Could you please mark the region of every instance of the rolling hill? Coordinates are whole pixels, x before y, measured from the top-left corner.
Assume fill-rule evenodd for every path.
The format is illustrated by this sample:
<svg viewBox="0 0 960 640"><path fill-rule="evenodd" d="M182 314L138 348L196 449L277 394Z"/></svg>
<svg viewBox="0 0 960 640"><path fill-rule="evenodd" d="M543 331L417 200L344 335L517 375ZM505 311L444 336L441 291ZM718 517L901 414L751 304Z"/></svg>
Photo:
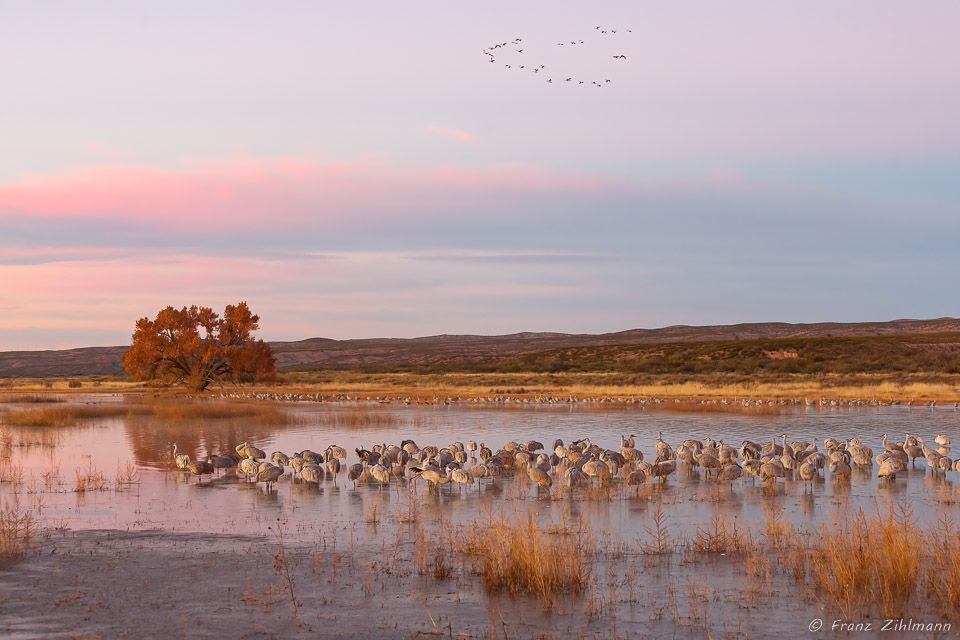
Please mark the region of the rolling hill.
<svg viewBox="0 0 960 640"><path fill-rule="evenodd" d="M940 318L929 320L906 319L883 322L795 324L778 322L703 326L678 325L656 329L637 329L605 334L579 334L528 332L496 336L462 335L442 335L414 338L378 338L343 340L315 338L289 342L270 342L280 370L340 369L391 370L432 368L459 370L529 367L537 369L546 367L581 366L585 363L564 363L560 350L686 343L735 343L761 340L838 338L960 333L960 318ZM123 374L121 358L126 346L112 346L49 351L20 351L0 352L0 377L40 377ZM626 350L608 349L589 356L589 368L606 367L621 368L623 359L638 361L642 349ZM572 354L573 359L587 357L587 352Z"/></svg>

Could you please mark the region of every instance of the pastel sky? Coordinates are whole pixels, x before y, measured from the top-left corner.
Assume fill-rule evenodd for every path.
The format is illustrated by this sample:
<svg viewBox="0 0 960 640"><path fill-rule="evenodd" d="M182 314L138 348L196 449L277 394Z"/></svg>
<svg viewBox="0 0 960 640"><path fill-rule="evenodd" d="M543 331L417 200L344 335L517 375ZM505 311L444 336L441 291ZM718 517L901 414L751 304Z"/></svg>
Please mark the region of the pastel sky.
<svg viewBox="0 0 960 640"><path fill-rule="evenodd" d="M960 38L960 4L954 0L734 1L670 2L377 2L249 1L77 2L6 3L0 40L0 351L129 343L135 320L168 305L250 303L268 340L534 331L603 332L639 327L766 321L856 321L958 315L956 285L960 267Z"/></svg>

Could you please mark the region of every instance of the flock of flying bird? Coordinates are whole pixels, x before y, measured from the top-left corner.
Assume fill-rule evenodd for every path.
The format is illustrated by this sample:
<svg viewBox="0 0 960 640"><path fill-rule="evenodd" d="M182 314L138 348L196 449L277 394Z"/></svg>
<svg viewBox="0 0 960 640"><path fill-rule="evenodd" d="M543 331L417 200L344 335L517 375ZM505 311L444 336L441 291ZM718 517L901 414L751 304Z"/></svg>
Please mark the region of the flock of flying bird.
<svg viewBox="0 0 960 640"><path fill-rule="evenodd" d="M635 435L621 437L619 450L605 449L584 438L568 444L556 439L548 451L539 441L508 442L495 452L484 444L455 442L445 447L417 445L413 440L355 449L358 461L346 468L348 481L385 485L410 478L422 478L432 487L448 484L467 485L487 479L525 475L541 489L552 487L555 481L570 489L592 486L595 478L602 486L618 481L638 489L651 477L663 479L676 472L680 462L693 474L700 468L718 484L730 484L746 474L773 484L777 478L798 477L807 485L817 479L826 467L835 479L849 480L853 467L872 469L874 462L878 465L878 478L894 478L921 457L935 474L960 470L960 461L948 458L950 439L942 434L935 438L936 449L929 448L922 438L906 434L904 442L893 443L883 434L883 451L877 455L858 438L843 440L826 438L820 451L816 441L787 443L785 433L761 443L744 440L739 448L707 437L704 441L689 439L675 447L663 440L661 431L654 443L656 454L649 462L635 444ZM296 482L318 484L331 478L335 483L348 453L342 446L330 445L321 453L305 450L289 456L277 450L268 457L263 450L244 442L227 455L208 455L206 459L193 461L173 444L175 466L200 477L234 467L236 474L250 482L265 483L268 490L289 468Z"/></svg>
<svg viewBox="0 0 960 640"><path fill-rule="evenodd" d="M482 51L490 63L497 63L497 55L511 50L518 54L524 54L524 47L522 38L517 38L508 42L499 42L489 46ZM527 70L535 74L550 75L546 70L546 64L521 64L517 61L510 60L512 63L504 63L504 67L508 69ZM556 82L574 83L578 85L585 85L588 81L570 77L557 78ZM587 44L581 39L557 42L557 46L575 46ZM606 29L596 25L595 30L600 36L617 34L617 29ZM601 87L613 81L608 78L601 81L589 80L591 86ZM622 54L611 55L614 60L626 60L627 56ZM546 82L550 84L554 83L554 77L547 77ZM624 32L631 33L629 28Z"/></svg>

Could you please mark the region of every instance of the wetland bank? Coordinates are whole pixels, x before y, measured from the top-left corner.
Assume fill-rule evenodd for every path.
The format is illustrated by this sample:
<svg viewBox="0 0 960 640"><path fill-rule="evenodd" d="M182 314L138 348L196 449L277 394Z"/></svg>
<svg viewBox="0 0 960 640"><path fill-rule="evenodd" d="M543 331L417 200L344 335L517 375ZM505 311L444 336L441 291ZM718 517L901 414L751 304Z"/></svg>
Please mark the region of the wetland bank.
<svg viewBox="0 0 960 640"><path fill-rule="evenodd" d="M960 415L951 407L791 407L775 413L663 411L642 406L381 404L374 402L262 402L78 394L0 403L0 497L4 505L0 624L8 637L222 637L225 631L240 637L575 637L761 637L804 634L813 620L826 620L823 633L865 637L864 632L830 630L833 620L879 626L888 618L937 625L926 637L955 635L960 596L957 471L932 472L922 458L892 479L876 478L877 466L855 468L847 481L822 469L811 485L792 475L766 483L748 476L724 484L680 462L672 475L629 486L625 470L570 491L556 478L548 488L538 488L526 473L504 472L499 478L430 488L411 471L384 486L348 480L347 467L357 462L355 450L412 439L421 448L476 441L496 451L509 442L573 443L584 438L603 450L619 451L621 435L631 435L647 462L657 456L657 439L676 449L684 440L713 438L738 447L743 440L817 443L858 437L876 453L882 452L881 433L920 435L931 446L936 435L960 439ZM195 459L232 450L242 442L287 454L339 445L349 453L339 474L325 473L318 484L303 483L289 466L270 491L228 469L200 478L175 467L171 445ZM892 631L893 637L917 637L910 629Z"/></svg>

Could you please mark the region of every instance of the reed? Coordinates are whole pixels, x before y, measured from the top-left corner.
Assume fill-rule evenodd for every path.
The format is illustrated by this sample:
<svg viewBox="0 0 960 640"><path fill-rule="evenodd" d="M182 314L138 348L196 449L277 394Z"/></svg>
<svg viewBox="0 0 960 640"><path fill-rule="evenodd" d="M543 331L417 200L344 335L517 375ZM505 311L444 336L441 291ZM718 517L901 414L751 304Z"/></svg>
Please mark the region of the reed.
<svg viewBox="0 0 960 640"><path fill-rule="evenodd" d="M40 529L30 510L21 506L15 499L12 503L5 501L0 506L0 557L16 557L22 555L26 550L31 539L35 537Z"/></svg>
<svg viewBox="0 0 960 640"><path fill-rule="evenodd" d="M525 518L510 518L501 509L497 514L481 519L466 527L454 542L462 553L474 559L477 571L485 588L491 592L506 590L512 594L529 593L538 596L545 607L551 606L557 593L580 593L590 583L591 561L595 540L583 518L563 521L560 525L547 529L542 528L534 515L530 514Z"/></svg>
<svg viewBox="0 0 960 640"><path fill-rule="evenodd" d="M333 412L324 418L337 427L345 429L386 428L400 426L401 420L394 414L382 411L376 411L364 406L360 406L349 410Z"/></svg>
<svg viewBox="0 0 960 640"><path fill-rule="evenodd" d="M14 426L35 427L66 427L75 424L79 421L127 416L132 414L132 408L124 405L115 405L43 407L32 409L26 409L8 414L4 418L6 423Z"/></svg>
<svg viewBox="0 0 960 640"><path fill-rule="evenodd" d="M945 617L956 616L956 612L960 610L960 532L951 520L942 519L929 537L927 551L929 555L928 568L926 572L926 588L928 594L938 606L940 614Z"/></svg>
<svg viewBox="0 0 960 640"><path fill-rule="evenodd" d="M917 590L921 566L930 564L926 549L928 536L919 528L910 508L902 504L883 513L868 517L861 511L851 518L841 520L832 527L822 525L805 550L812 585L844 614L853 614L867 606L875 606L881 615L887 618L903 617Z"/></svg>
<svg viewBox="0 0 960 640"><path fill-rule="evenodd" d="M96 467L91 460L86 470L82 470L78 467L75 471L76 477L76 485L74 491L78 493L82 493L88 491L100 491L107 488L107 479L104 473Z"/></svg>
<svg viewBox="0 0 960 640"><path fill-rule="evenodd" d="M118 462L116 478L116 483L118 486L123 485L136 484L140 482L140 473L139 469L135 463L131 461L127 461L122 467Z"/></svg>

